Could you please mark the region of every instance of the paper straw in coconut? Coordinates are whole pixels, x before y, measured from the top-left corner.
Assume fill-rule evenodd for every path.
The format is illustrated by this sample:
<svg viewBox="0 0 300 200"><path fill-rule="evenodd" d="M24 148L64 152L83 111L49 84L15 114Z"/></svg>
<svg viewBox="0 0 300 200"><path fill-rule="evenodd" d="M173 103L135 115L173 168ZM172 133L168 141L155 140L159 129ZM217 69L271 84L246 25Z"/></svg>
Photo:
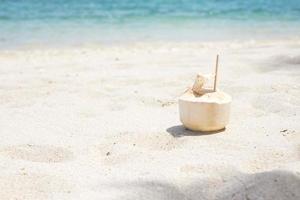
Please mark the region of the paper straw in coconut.
<svg viewBox="0 0 300 200"><path fill-rule="evenodd" d="M220 55L217 55L216 60L215 72L214 83L214 89L213 89L215 93L217 85L218 71L219 56Z"/></svg>

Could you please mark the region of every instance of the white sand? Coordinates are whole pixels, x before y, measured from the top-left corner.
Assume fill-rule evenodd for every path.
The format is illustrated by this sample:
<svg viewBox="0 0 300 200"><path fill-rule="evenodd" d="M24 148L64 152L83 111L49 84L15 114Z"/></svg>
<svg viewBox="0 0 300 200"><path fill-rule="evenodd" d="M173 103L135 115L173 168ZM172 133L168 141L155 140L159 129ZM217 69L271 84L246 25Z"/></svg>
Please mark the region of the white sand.
<svg viewBox="0 0 300 200"><path fill-rule="evenodd" d="M138 44L123 46L92 47L83 49L51 49L8 51L0 51L0 132L1 136L0 155L0 199L98 199L154 199L158 200L209 199L300 199L300 191L300 41L278 41L261 43L215 43L197 44L174 43ZM179 121L177 99L188 86L192 85L197 72L212 73L216 53L220 53L219 87L233 97L231 122L224 132L198 135L182 128Z"/></svg>

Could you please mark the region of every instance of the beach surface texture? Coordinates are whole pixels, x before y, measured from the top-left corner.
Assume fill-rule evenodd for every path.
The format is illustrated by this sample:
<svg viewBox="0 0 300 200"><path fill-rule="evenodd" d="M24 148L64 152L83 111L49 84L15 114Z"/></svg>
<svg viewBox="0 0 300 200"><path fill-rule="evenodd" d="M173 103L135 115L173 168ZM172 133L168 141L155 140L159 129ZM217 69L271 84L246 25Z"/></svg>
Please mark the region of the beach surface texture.
<svg viewBox="0 0 300 200"><path fill-rule="evenodd" d="M24 1L0 0L0 200L202 200L300 200L300 0L99 0L28 0ZM187 89L192 87L197 73L212 75L215 70L215 58L219 53L218 90L232 96L230 121L225 130L208 133L197 133L184 129L179 118L178 99ZM198 101L210 101L217 97L222 104L231 100L215 93L202 96Z"/></svg>
<svg viewBox="0 0 300 200"><path fill-rule="evenodd" d="M0 55L0 126L1 130L0 161L0 199L153 199L160 200L174 199L300 199L300 63L300 41L286 41L211 43L137 43L84 48L60 48L13 50L1 50ZM212 73L216 53L220 53L219 81L218 87L233 97L230 123L223 132L208 134L198 134L185 129L180 125L177 99L191 85L197 72Z"/></svg>

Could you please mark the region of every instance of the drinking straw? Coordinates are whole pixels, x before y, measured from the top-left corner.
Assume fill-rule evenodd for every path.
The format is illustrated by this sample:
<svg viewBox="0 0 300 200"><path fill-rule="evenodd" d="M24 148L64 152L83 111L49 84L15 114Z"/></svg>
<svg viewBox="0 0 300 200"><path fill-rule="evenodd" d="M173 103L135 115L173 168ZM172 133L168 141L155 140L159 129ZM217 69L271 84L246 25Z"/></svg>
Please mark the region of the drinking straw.
<svg viewBox="0 0 300 200"><path fill-rule="evenodd" d="M216 62L215 70L214 83L214 89L213 89L215 93L216 89L217 81L218 72L218 68L219 56L217 53Z"/></svg>

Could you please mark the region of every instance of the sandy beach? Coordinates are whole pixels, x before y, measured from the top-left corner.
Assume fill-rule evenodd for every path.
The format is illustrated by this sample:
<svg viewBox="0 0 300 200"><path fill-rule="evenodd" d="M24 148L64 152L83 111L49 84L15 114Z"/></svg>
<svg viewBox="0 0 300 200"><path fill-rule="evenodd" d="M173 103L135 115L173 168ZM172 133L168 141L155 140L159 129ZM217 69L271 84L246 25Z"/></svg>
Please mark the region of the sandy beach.
<svg viewBox="0 0 300 200"><path fill-rule="evenodd" d="M140 43L100 46L91 46L83 48L30 48L15 50L0 50L0 132L1 136L0 153L0 199L90 199L154 199L158 200L209 199L300 199L300 63L300 40L198 43L170 42ZM178 98L193 82L195 76L198 72L213 73L214 59L218 52L220 56L220 67L219 88L233 97L230 123L224 131L212 134L199 134L184 129L179 121L178 106Z"/></svg>

